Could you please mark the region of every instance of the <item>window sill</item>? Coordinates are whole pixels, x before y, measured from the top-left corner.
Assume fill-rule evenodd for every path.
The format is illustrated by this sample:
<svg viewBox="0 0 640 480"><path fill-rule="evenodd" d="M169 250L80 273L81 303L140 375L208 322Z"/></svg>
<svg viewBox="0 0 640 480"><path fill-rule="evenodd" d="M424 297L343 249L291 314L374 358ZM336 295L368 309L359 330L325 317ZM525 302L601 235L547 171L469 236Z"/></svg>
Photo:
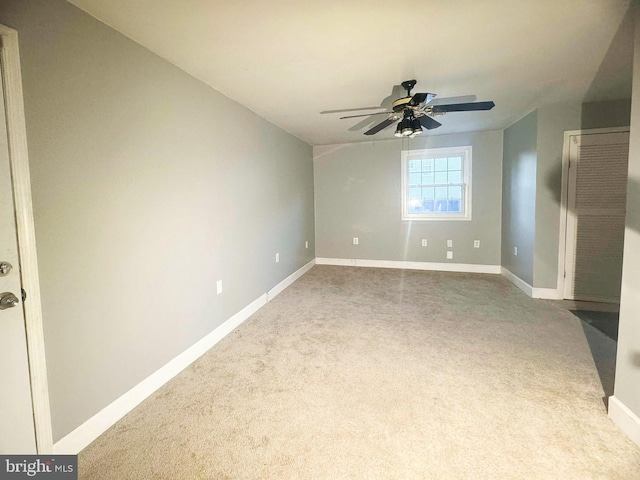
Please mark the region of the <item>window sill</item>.
<svg viewBox="0 0 640 480"><path fill-rule="evenodd" d="M437 217L402 217L402 222L414 222L414 221L418 222L441 221L439 222L446 221L471 221L472 219L471 217L453 216L439 216Z"/></svg>

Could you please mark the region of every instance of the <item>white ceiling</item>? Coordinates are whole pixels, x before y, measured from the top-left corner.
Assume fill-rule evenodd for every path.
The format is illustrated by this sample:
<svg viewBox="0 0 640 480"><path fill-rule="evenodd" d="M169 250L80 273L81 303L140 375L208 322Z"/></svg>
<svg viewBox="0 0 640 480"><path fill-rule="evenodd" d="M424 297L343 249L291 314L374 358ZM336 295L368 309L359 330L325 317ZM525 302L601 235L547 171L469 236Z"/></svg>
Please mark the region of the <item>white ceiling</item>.
<svg viewBox="0 0 640 480"><path fill-rule="evenodd" d="M540 105L567 100L598 100L630 97L633 27L627 12L629 0L250 0L68 0L75 5L233 99L311 145L331 144L393 138L393 127L371 137L362 135L366 128L361 119L339 120L340 114L319 114L323 111L379 105L403 79L418 79L414 92L436 92L440 98L475 94L479 100L494 100L497 106L490 112L450 113L437 119L444 125L428 135L504 128Z"/></svg>

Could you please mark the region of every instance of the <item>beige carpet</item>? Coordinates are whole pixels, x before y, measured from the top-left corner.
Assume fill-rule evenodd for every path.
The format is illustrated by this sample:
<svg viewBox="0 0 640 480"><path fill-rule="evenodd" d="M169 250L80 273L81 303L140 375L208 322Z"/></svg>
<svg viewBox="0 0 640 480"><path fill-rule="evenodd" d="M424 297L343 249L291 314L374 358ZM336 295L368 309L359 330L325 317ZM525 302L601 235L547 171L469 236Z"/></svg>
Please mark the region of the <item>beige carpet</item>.
<svg viewBox="0 0 640 480"><path fill-rule="evenodd" d="M616 343L552 302L529 299L501 276L317 266L83 451L79 458L80 479L549 479L640 479L640 450L611 423L606 414L602 382L610 385ZM587 337L601 361L596 369Z"/></svg>

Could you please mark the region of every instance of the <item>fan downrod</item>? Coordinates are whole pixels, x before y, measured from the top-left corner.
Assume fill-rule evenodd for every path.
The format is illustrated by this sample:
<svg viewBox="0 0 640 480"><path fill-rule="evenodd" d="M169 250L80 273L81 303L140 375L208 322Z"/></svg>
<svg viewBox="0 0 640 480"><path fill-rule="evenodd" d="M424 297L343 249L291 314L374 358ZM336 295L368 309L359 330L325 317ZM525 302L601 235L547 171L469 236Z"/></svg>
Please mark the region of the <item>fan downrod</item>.
<svg viewBox="0 0 640 480"><path fill-rule="evenodd" d="M401 85L406 91L407 89L407 96L411 96L411 91L415 86L417 82L414 78L413 80L402 81Z"/></svg>

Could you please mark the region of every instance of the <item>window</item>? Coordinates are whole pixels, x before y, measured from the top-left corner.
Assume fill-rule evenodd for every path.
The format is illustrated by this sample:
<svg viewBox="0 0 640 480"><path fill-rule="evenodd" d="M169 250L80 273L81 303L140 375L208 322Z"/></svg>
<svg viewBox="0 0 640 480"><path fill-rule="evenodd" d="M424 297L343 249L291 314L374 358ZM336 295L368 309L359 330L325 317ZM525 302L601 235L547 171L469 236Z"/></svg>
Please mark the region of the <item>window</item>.
<svg viewBox="0 0 640 480"><path fill-rule="evenodd" d="M402 220L471 220L471 170L472 150L470 146L419 150L402 151Z"/></svg>

